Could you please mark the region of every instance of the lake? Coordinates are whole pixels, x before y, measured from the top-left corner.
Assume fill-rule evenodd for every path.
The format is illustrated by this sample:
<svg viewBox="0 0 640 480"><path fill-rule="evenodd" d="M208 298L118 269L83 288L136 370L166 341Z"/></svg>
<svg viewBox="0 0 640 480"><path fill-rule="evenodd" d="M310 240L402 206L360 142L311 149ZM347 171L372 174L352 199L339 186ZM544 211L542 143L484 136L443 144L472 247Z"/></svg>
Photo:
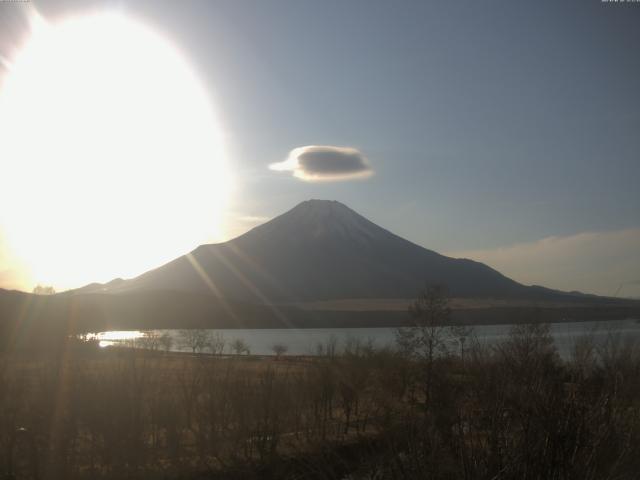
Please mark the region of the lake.
<svg viewBox="0 0 640 480"><path fill-rule="evenodd" d="M319 328L317 329L226 329L206 330L207 334L220 336L226 341L225 353L232 353L230 343L240 338L249 348L252 355L273 355L272 347L276 344L286 345L288 355L315 355L318 351L318 345L334 345L339 353L350 342L355 340L372 344L376 347L394 346L395 340L395 328ZM596 343L602 343L611 337L619 341L640 341L640 322L634 319L601 322L568 322L551 324L551 331L560 355L566 359L570 356L576 339L586 335L592 336ZM177 352L190 352L191 348L185 345L180 330L154 330L149 332L135 331L114 331L89 334L86 338L99 340L101 347L127 345L142 348L148 347L149 343L144 337L167 335L171 338L170 350ZM474 327L474 333L479 342L486 345L496 344L507 338L511 325L483 325Z"/></svg>

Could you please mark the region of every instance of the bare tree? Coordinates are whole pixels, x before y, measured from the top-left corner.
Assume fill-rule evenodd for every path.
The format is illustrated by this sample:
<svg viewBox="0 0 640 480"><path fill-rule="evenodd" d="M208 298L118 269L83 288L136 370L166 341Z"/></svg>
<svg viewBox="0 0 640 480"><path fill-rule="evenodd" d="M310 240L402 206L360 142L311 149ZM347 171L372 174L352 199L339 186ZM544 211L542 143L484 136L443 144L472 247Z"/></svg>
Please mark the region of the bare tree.
<svg viewBox="0 0 640 480"><path fill-rule="evenodd" d="M460 358L464 364L465 345L469 337L473 335L474 330L473 326L462 324L457 324L449 327L449 331L451 335L458 344L460 348Z"/></svg>
<svg viewBox="0 0 640 480"><path fill-rule="evenodd" d="M444 286L434 285L424 289L409 307L409 313L413 321L413 326L400 328L396 332L396 340L402 350L411 355L425 358L431 363L437 351L445 349L445 333L443 326L450 323L451 313L448 292Z"/></svg>
<svg viewBox="0 0 640 480"><path fill-rule="evenodd" d="M52 286L47 286L38 284L34 287L33 292L34 294L41 295L51 295L56 294L56 289Z"/></svg>
<svg viewBox="0 0 640 480"><path fill-rule="evenodd" d="M285 354L288 350L288 346L282 343L275 343L275 344L271 346L271 349L274 353L278 359Z"/></svg>
<svg viewBox="0 0 640 480"><path fill-rule="evenodd" d="M210 350L213 355L219 355L223 354L225 347L227 342L223 336L220 332L216 332L209 336L209 342L208 346Z"/></svg>
<svg viewBox="0 0 640 480"><path fill-rule="evenodd" d="M318 342L316 346L316 356L323 357L334 358L338 352L337 353L338 343L338 339L336 335L332 334L326 339L326 342Z"/></svg>
<svg viewBox="0 0 640 480"><path fill-rule="evenodd" d="M149 332L144 332L144 334L141 338L137 339L136 344L144 349L155 351L159 349L160 345L160 337L157 333L152 331L147 331Z"/></svg>
<svg viewBox="0 0 640 480"><path fill-rule="evenodd" d="M439 285L431 285L424 289L409 307L409 313L413 321L413 326L405 328L399 328L396 332L396 341L403 352L408 355L416 358L423 362L425 369L425 392L428 399L431 391L433 372L433 363L438 352L446 353L446 338L444 326L450 323L451 311L449 304L449 295L446 287Z"/></svg>
<svg viewBox="0 0 640 480"><path fill-rule="evenodd" d="M237 355L244 354L242 353L250 354L250 349L248 345L243 339L237 338L236 337L231 344L231 348Z"/></svg>
<svg viewBox="0 0 640 480"><path fill-rule="evenodd" d="M206 330L194 329L190 329L188 330L181 330L179 336L180 334L181 345L185 348L191 349L192 353L197 353L201 352L208 346L209 342L209 335Z"/></svg>
<svg viewBox="0 0 640 480"><path fill-rule="evenodd" d="M168 332L164 332L159 338L159 342L166 353L170 351L173 344L173 338Z"/></svg>

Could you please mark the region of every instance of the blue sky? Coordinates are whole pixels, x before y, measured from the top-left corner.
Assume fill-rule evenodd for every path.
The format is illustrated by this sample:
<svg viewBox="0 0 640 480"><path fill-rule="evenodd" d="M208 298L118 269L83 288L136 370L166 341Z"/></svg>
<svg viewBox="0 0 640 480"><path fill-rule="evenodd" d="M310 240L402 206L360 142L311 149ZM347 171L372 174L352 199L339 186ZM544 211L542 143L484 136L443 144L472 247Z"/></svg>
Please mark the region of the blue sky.
<svg viewBox="0 0 640 480"><path fill-rule="evenodd" d="M404 1L122 1L114 2L33 2L44 15L51 18L94 8L117 8L147 23L171 40L186 56L212 96L223 126L236 180L236 191L228 218L234 232L247 227L240 219L246 217L270 218L309 198L337 199L381 225L417 243L441 252L472 255L492 263L518 279L567 289L571 286L605 294L619 283L640 281L639 239L640 213L640 81L640 4L614 4L597 1ZM592 251L577 260L584 268L561 281L552 270L530 279L529 268L496 259L496 252L522 247L528 252L544 238L574 239L585 233L597 236L598 252L605 252L626 245L619 271L604 274ZM365 155L376 175L352 181L313 183L267 169L269 164L284 161L291 149L307 145L332 145L357 148ZM537 255L555 254L547 241Z"/></svg>

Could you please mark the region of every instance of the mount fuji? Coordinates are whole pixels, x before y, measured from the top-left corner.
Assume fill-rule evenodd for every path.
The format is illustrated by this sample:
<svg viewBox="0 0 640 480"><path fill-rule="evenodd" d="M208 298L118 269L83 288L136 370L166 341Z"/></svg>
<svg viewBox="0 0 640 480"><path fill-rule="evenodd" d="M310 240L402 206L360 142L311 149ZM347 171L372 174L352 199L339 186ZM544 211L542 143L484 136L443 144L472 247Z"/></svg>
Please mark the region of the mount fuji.
<svg viewBox="0 0 640 480"><path fill-rule="evenodd" d="M83 291L127 292L145 290L166 290L208 294L235 301L263 304L276 304L340 299L413 298L425 284L444 284L455 297L528 297L543 295L546 289L523 286L484 264L472 260L447 257L408 241L371 222L339 201L309 200L299 204L289 211L226 243L202 245L190 253L133 279L86 287Z"/></svg>
<svg viewBox="0 0 640 480"><path fill-rule="evenodd" d="M71 332L171 328L244 328L396 326L408 322L407 306L426 284L445 284L451 293L454 320L471 324L492 323L516 323L526 321L606 320L637 317L640 313L640 303L522 285L485 265L471 260L446 257L408 241L378 226L341 203L334 201L310 200L226 243L204 245L166 264L132 279L117 279L105 284L93 283L82 288L54 295L34 295L21 292L0 291L0 333L2 338L13 338L19 330L26 340L35 336L46 340L55 334L66 335Z"/></svg>

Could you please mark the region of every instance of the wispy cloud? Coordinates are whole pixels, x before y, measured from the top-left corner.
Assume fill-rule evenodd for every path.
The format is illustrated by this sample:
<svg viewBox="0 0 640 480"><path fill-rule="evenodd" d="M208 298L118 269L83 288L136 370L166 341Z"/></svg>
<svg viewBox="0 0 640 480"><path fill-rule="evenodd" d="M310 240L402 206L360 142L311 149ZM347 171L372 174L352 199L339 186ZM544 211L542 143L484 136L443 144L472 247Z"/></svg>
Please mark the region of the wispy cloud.
<svg viewBox="0 0 640 480"><path fill-rule="evenodd" d="M265 216L240 216L239 218L238 216L238 221L243 223L244 224L256 225L264 223L270 220L272 218Z"/></svg>
<svg viewBox="0 0 640 480"><path fill-rule="evenodd" d="M588 232L562 237L549 237L533 242L517 244L501 248L450 252L451 256L469 258L483 262L512 278L526 284L536 284L569 291L574 290L603 295L614 295L619 288L619 296L640 296L640 227L606 232Z"/></svg>
<svg viewBox="0 0 640 480"><path fill-rule="evenodd" d="M315 182L322 181L339 181L366 178L372 175L373 171L364 155L357 149L348 147L328 146L304 146L293 149L285 161L271 164L269 168L276 171L291 171L295 177L305 181Z"/></svg>

